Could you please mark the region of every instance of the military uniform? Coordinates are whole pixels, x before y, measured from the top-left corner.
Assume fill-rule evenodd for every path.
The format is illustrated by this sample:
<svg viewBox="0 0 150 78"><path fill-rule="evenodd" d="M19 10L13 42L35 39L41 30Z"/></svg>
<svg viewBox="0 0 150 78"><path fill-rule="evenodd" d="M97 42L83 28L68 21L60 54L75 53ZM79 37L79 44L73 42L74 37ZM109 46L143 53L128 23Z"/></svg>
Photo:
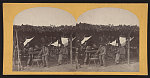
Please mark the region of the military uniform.
<svg viewBox="0 0 150 78"><path fill-rule="evenodd" d="M121 46L117 48L116 55L115 62L117 65L120 61L120 59L121 57L123 61L125 58L125 48Z"/></svg>
<svg viewBox="0 0 150 78"><path fill-rule="evenodd" d="M85 54L84 64L85 66L88 61L89 57L89 53L85 53ZM85 50L86 51L84 52L89 51L91 50L91 46L87 46Z"/></svg>
<svg viewBox="0 0 150 78"><path fill-rule="evenodd" d="M118 64L120 59L120 48L118 47L116 51L115 63Z"/></svg>
<svg viewBox="0 0 150 78"><path fill-rule="evenodd" d="M33 54L33 48L29 48L28 53L28 57L27 66L31 65L31 62L33 58L32 52Z"/></svg>
<svg viewBox="0 0 150 78"><path fill-rule="evenodd" d="M61 65L62 63L63 58L63 54L65 51L64 47L61 47L59 52L58 59L58 64Z"/></svg>
<svg viewBox="0 0 150 78"><path fill-rule="evenodd" d="M125 58L125 56L126 52L124 47L122 45L120 48L120 57L123 61Z"/></svg>
<svg viewBox="0 0 150 78"><path fill-rule="evenodd" d="M100 46L98 49L97 53L99 54L99 59L101 67L102 65L105 66L106 66L105 60L106 52L106 47L104 46Z"/></svg>
<svg viewBox="0 0 150 78"><path fill-rule="evenodd" d="M45 46L43 46L40 53L38 54L42 56L42 60L44 68L46 66L48 66L48 61L49 49Z"/></svg>

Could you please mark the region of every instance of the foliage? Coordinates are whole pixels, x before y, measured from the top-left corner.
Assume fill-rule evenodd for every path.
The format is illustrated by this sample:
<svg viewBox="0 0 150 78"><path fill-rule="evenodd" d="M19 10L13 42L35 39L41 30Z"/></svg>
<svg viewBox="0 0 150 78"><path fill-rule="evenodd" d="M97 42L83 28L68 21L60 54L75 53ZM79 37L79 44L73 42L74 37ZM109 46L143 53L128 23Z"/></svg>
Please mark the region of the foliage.
<svg viewBox="0 0 150 78"><path fill-rule="evenodd" d="M32 35L38 34L56 36L57 35L61 36L65 36L69 37L70 34L75 35L79 33L84 33L86 35L104 34L107 35L107 34L112 35L128 35L129 33L133 33L130 35L138 35L139 31L139 27L135 25L134 26L126 25L120 25L116 26L110 25L95 25L84 23L78 23L80 24L76 24L76 26L69 26L65 25L64 27L64 25L58 26L51 26L53 25L47 26L37 26L25 25L17 26L19 25L14 25L14 31L16 31L16 30L20 32L21 33L32 33Z"/></svg>

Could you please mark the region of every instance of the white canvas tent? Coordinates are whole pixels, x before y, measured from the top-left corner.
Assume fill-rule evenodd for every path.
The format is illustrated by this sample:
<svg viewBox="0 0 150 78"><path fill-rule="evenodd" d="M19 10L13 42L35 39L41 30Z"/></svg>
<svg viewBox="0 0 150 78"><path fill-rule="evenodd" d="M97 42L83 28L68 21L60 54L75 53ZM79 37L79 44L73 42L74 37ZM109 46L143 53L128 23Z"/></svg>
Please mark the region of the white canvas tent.
<svg viewBox="0 0 150 78"><path fill-rule="evenodd" d="M116 40L110 43L108 43L114 46L118 46L118 44L116 42Z"/></svg>
<svg viewBox="0 0 150 78"><path fill-rule="evenodd" d="M51 45L56 46L58 46L58 39L57 41L51 44Z"/></svg>
<svg viewBox="0 0 150 78"><path fill-rule="evenodd" d="M83 37L85 38L81 41L81 45L82 44L86 41L91 38L91 36L89 37Z"/></svg>
<svg viewBox="0 0 150 78"><path fill-rule="evenodd" d="M67 46L69 41L68 42L68 38L61 37L62 43L64 46ZM56 46L60 46L58 43L58 39L57 41L51 44L52 45ZM76 38L71 39L74 40Z"/></svg>
<svg viewBox="0 0 150 78"><path fill-rule="evenodd" d="M24 43L23 42L24 46L31 41L34 37L33 37L29 39L26 39Z"/></svg>
<svg viewBox="0 0 150 78"><path fill-rule="evenodd" d="M119 37L120 42L121 46L125 46L126 44L126 38L124 37ZM116 42L116 40L110 43L110 44L114 46L118 46L118 44ZM130 37L130 42L133 38L135 37L131 38Z"/></svg>
<svg viewBox="0 0 150 78"><path fill-rule="evenodd" d="M61 41L62 39L62 44L65 46L69 45L68 44L68 38L63 38L62 36Z"/></svg>

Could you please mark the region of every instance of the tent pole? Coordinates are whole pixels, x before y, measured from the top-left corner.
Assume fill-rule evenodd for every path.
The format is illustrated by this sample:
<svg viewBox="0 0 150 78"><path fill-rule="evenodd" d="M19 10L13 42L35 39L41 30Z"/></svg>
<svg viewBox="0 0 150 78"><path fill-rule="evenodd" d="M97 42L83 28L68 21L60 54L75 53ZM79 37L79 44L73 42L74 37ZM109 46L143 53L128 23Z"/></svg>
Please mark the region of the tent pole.
<svg viewBox="0 0 150 78"><path fill-rule="evenodd" d="M120 39L120 35L118 38L118 46L121 46L120 41L119 37Z"/></svg>
<svg viewBox="0 0 150 78"><path fill-rule="evenodd" d="M17 46L18 58L18 72L20 69L21 64L20 60L20 56L18 55L20 55L18 42L18 35L16 30L16 36Z"/></svg>
<svg viewBox="0 0 150 78"><path fill-rule="evenodd" d="M70 35L70 62L72 65L72 35Z"/></svg>
<svg viewBox="0 0 150 78"><path fill-rule="evenodd" d="M14 39L13 42L13 65L14 67L16 63L15 62L16 58L15 60L16 53L15 55L16 50L15 52L15 48Z"/></svg>
<svg viewBox="0 0 150 78"><path fill-rule="evenodd" d="M128 40L128 45L127 47L128 51L127 49L128 59L128 64L130 64L130 35L128 35L127 42Z"/></svg>

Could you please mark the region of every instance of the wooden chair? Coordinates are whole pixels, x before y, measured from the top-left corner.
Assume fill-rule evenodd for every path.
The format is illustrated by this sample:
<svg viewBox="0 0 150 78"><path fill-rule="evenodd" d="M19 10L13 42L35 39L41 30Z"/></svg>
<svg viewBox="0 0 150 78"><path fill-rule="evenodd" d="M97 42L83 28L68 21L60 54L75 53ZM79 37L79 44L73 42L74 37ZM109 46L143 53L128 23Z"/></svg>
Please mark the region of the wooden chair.
<svg viewBox="0 0 150 78"><path fill-rule="evenodd" d="M95 65L97 64L96 61L99 61L98 55L96 54L91 54L89 60L89 65L90 65L92 61L93 61Z"/></svg>
<svg viewBox="0 0 150 78"><path fill-rule="evenodd" d="M40 56L34 56L34 58L32 60L32 67L35 62L38 66L39 68L40 64L40 63L42 60Z"/></svg>

